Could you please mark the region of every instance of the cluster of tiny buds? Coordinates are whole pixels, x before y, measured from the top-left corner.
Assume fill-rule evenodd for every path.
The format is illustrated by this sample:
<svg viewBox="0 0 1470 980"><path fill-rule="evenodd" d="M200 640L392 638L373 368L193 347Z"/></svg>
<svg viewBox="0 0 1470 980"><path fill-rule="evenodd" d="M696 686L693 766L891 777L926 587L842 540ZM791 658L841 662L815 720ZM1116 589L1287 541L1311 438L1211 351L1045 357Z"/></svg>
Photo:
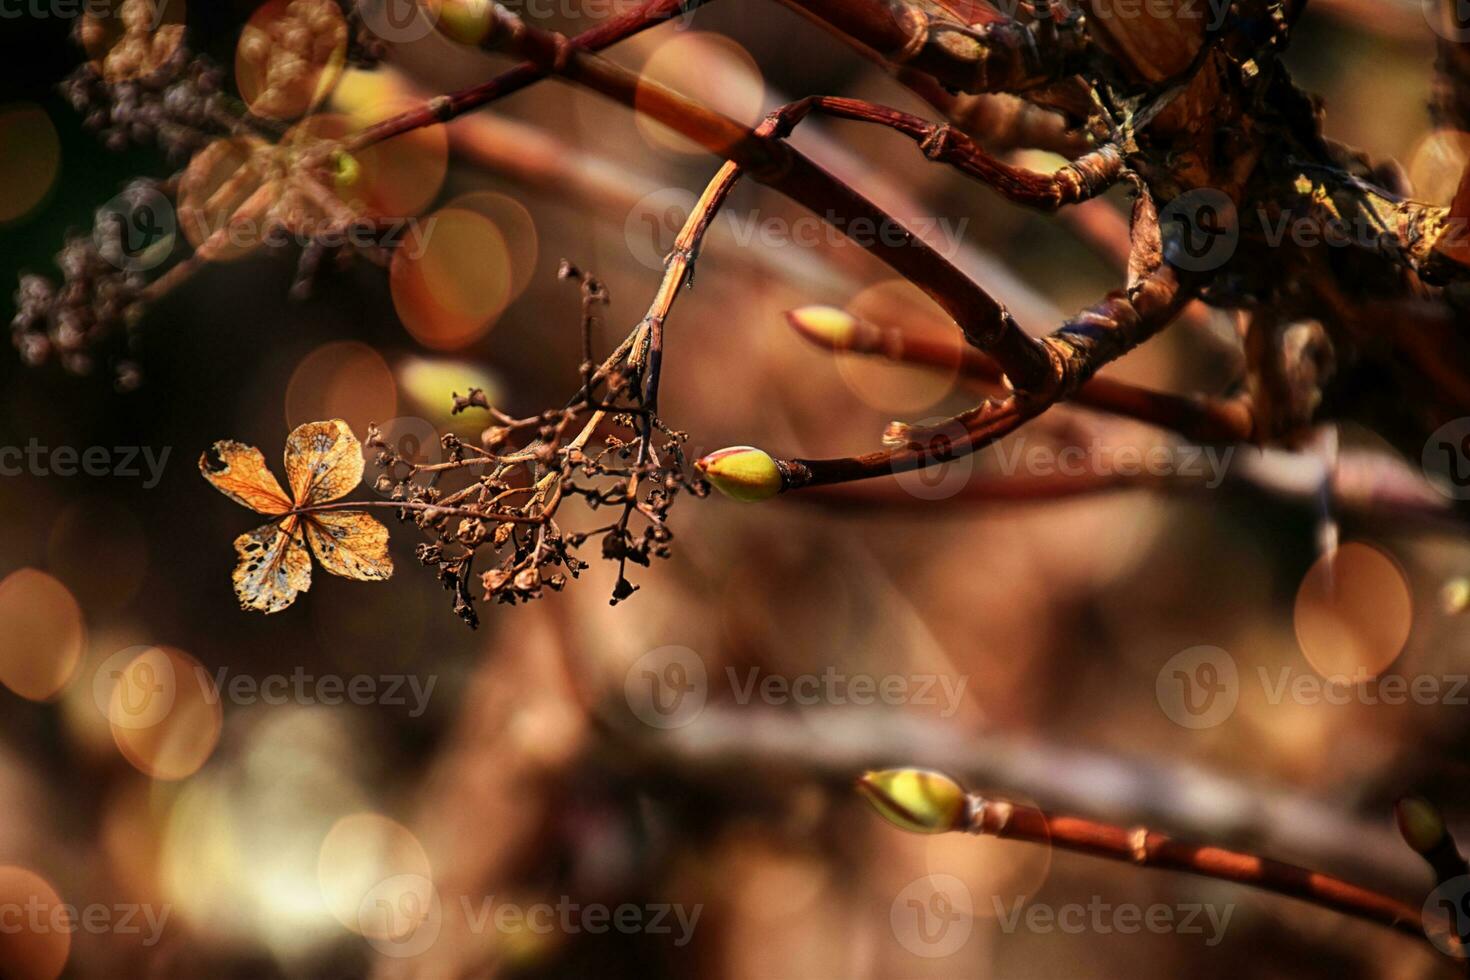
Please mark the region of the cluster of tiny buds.
<svg viewBox="0 0 1470 980"><path fill-rule="evenodd" d="M55 358L69 373L84 375L93 372L98 354L110 343L116 385L130 391L141 380L137 366L127 355L130 344L129 330L139 310L139 298L145 282L139 274L125 271L107 257L117 230L103 225L101 234L71 236L55 259L63 277L60 285L41 275L22 274L15 296L17 313L12 322L12 340L25 363L36 367ZM148 193L152 185L138 180L123 193Z"/></svg>
<svg viewBox="0 0 1470 980"><path fill-rule="evenodd" d="M91 62L82 65L61 84L61 92L70 105L83 116L85 127L99 133L108 148L118 152L132 145L157 145L173 160L180 163L218 134L231 128L230 98L224 93L224 71L202 56L193 56L181 45L159 68L143 76L109 82Z"/></svg>

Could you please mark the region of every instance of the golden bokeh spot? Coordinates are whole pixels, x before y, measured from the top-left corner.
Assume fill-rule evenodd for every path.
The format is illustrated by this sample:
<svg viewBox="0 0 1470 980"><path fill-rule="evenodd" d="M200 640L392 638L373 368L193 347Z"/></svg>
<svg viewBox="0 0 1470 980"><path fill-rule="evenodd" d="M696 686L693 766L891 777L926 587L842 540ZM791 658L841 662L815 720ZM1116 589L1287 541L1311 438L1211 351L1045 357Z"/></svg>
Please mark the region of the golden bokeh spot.
<svg viewBox="0 0 1470 980"><path fill-rule="evenodd" d="M634 103L640 111L635 122L641 134L651 146L685 154L704 155L710 151L645 114L649 88L658 85L673 89L742 123L753 126L760 121L765 100L765 86L758 63L739 43L717 34L685 31L673 35L659 44L643 64Z"/></svg>
<svg viewBox="0 0 1470 980"><path fill-rule="evenodd" d="M1295 631L1300 648L1312 667L1324 677L1345 677L1350 681L1375 677L1399 656L1409 635L1413 613L1412 597L1405 576L1396 561L1379 549L1363 542L1350 542L1321 556L1310 568L1297 591L1294 614Z"/></svg>
<svg viewBox="0 0 1470 980"><path fill-rule="evenodd" d="M114 743L127 761L144 774L160 780L181 780L197 772L214 752L222 727L220 695L206 669L191 655L168 647L153 647L140 654L121 670L113 687L108 712Z"/></svg>
<svg viewBox="0 0 1470 980"><path fill-rule="evenodd" d="M325 98L341 75L345 64L348 29L340 8L331 0L269 0L257 9L242 32L236 49L235 76L241 96L254 114L273 119L292 119L303 115Z"/></svg>
<svg viewBox="0 0 1470 980"><path fill-rule="evenodd" d="M487 216L451 207L436 212L416 227L396 250L391 264L390 281L395 308L406 329L423 345L438 350L458 350L481 338L493 325L510 302L512 278L510 253L503 234Z"/></svg>
<svg viewBox="0 0 1470 980"><path fill-rule="evenodd" d="M837 354L834 361L843 381L860 400L876 410L897 415L913 415L934 406L952 391L960 368L958 358L949 370L898 364L880 356ZM952 336L956 328L950 319L934 301L911 283L897 278L886 280L865 288L846 305L847 312L885 328L896 328L915 335Z"/></svg>
<svg viewBox="0 0 1470 980"><path fill-rule="evenodd" d="M179 51L185 39L185 0L89 0L80 27L81 41L96 71L106 80L114 83L147 76L164 67Z"/></svg>
<svg viewBox="0 0 1470 980"><path fill-rule="evenodd" d="M1461 175L1470 161L1470 133L1449 129L1428 132L1416 145L1409 158L1408 171L1415 199L1437 205L1449 205L1454 197Z"/></svg>
<svg viewBox="0 0 1470 980"><path fill-rule="evenodd" d="M449 430L468 435L477 435L487 425L483 413L467 412L452 415L453 401L445 395L451 391L464 395L472 388L479 388L492 406L501 404L506 393L500 378L482 366L471 362L450 359L409 356L396 362L396 378L405 403L404 410L432 423L438 430Z"/></svg>
<svg viewBox="0 0 1470 980"><path fill-rule="evenodd" d="M417 896L426 907L430 901L431 868L426 852L412 832L398 822L376 813L363 812L337 820L322 842L318 859L318 878L323 899L331 914L347 929L373 939L393 939L395 934L387 915L363 913L364 902L384 881L401 878L401 887L423 893ZM425 884L414 888L416 878Z"/></svg>
<svg viewBox="0 0 1470 980"><path fill-rule="evenodd" d="M448 130L442 123L417 128L358 150L352 155L356 174L350 184L339 188L339 194L347 201L373 214L401 217L422 214L439 194L448 171L449 145ZM351 84L353 94L346 98L334 97L333 105L345 110L330 117L337 137L363 130L412 108L417 108L422 103L400 90L358 83L357 78L368 73L354 70L345 77L344 88Z"/></svg>
<svg viewBox="0 0 1470 980"><path fill-rule="evenodd" d="M76 674L85 643L85 629L80 608L67 587L47 573L24 567L0 581L0 682L22 697L36 701L48 700L61 692Z"/></svg>
<svg viewBox="0 0 1470 980"><path fill-rule="evenodd" d="M496 225L510 249L511 269L511 302L521 296L534 277L539 257L539 236L535 222L527 208L514 198L501 193L484 191L461 195L450 202L446 207L469 211L486 217Z"/></svg>
<svg viewBox="0 0 1470 980"><path fill-rule="evenodd" d="M42 202L53 186L59 174L60 144L56 128L45 110L33 103L17 103L0 107L0 224L14 221L26 215Z"/></svg>
<svg viewBox="0 0 1470 980"><path fill-rule="evenodd" d="M344 419L355 433L363 433L371 422L383 422L396 416L398 400L395 380L388 364L378 352L368 345L353 340L323 344L301 359L288 382L285 399L285 419L289 429L317 419Z"/></svg>
<svg viewBox="0 0 1470 980"><path fill-rule="evenodd" d="M9 912L0 931L0 963L5 977L17 980L52 980L60 975L69 957L72 932L81 925L74 920L75 912L65 906L56 890L40 875L26 868L15 866L2 866L0 870L0 908Z"/></svg>

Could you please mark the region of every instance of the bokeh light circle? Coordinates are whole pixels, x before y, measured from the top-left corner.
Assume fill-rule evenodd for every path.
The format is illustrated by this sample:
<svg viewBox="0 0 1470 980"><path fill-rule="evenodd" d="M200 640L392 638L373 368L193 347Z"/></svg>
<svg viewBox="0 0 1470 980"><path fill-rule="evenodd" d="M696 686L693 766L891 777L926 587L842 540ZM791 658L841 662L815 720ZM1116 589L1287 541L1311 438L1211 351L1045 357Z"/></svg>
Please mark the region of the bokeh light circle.
<svg viewBox="0 0 1470 980"><path fill-rule="evenodd" d="M382 422L396 416L398 407L397 388L392 370L382 356L372 347L356 341L339 341L324 344L305 356L297 365L288 383L285 398L285 417L288 428L323 419L342 418L360 438L370 422Z"/></svg>
<svg viewBox="0 0 1470 980"><path fill-rule="evenodd" d="M318 878L324 902L334 917L346 927L371 939L390 940L403 931L392 928L391 916L379 908L376 915L361 915L365 899L386 880L411 876L426 882L431 880L430 864L426 853L417 838L402 824L376 813L364 812L344 817L336 822L322 842L318 860ZM429 889L420 888L416 895L428 906L430 898Z"/></svg>
<svg viewBox="0 0 1470 980"><path fill-rule="evenodd" d="M56 128L44 109L33 103L18 103L0 107L0 224L16 221L31 212L47 197L59 174L60 158L60 143Z"/></svg>
<svg viewBox="0 0 1470 980"><path fill-rule="evenodd" d="M1294 611L1295 634L1303 654L1315 670L1324 677L1370 678L1379 674L1399 656L1409 636L1413 614L1412 596L1404 574L1395 560L1375 546L1361 542L1349 542L1322 555L1309 569L1298 589Z"/></svg>
<svg viewBox="0 0 1470 980"><path fill-rule="evenodd" d="M205 764L217 745L222 726L220 695L206 669L188 653L167 647L151 647L132 659L116 678L107 711L114 742L126 760L142 773L160 780L179 780L194 774Z"/></svg>
<svg viewBox="0 0 1470 980"><path fill-rule="evenodd" d="M635 118L639 131L651 146L679 153L705 155L710 151L645 114L651 88L661 84L752 127L759 122L765 99L765 86L758 63L738 42L718 34L686 31L674 35L659 43L642 67L635 103L640 112Z"/></svg>
<svg viewBox="0 0 1470 980"><path fill-rule="evenodd" d="M26 868L11 865L0 867L0 908L15 910L0 933L0 963L5 977L17 980L53 980L60 975L70 954L71 934L78 926L75 920L75 911L64 905L58 892L40 875Z"/></svg>
<svg viewBox="0 0 1470 980"><path fill-rule="evenodd" d="M339 6L332 0L269 0L258 7L241 33L236 49L235 78L241 96L253 113L269 119L291 119L305 114L327 95L340 77L345 64L348 28Z"/></svg>
<svg viewBox="0 0 1470 980"><path fill-rule="evenodd" d="M841 378L855 395L874 409L899 415L914 415L932 407L952 392L959 370L959 359L948 369L897 364L885 358L863 355L837 354L834 361ZM887 279L861 290L845 307L852 315L882 327L897 328L909 333L948 337L953 335L954 324L932 299L911 283L900 279Z"/></svg>
<svg viewBox="0 0 1470 980"><path fill-rule="evenodd" d="M438 350L458 350L480 339L492 327L510 301L513 281L511 256L504 237L493 221L481 214L456 208L448 208L435 212L424 224L413 229L394 254L389 275L394 305L403 324L420 344Z"/></svg>
<svg viewBox="0 0 1470 980"><path fill-rule="evenodd" d="M76 674L85 642L85 630L80 607L67 587L47 573L24 567L0 581L0 682L20 696L35 701L46 701L59 694Z"/></svg>

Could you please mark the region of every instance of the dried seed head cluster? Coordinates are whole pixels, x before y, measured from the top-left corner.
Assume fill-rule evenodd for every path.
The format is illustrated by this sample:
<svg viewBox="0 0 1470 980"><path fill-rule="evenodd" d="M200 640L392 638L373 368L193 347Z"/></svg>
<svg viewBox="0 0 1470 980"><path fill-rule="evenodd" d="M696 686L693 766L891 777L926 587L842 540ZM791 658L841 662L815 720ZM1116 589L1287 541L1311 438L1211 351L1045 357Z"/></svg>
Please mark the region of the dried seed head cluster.
<svg viewBox="0 0 1470 980"><path fill-rule="evenodd" d="M432 539L417 548L418 560L435 570L446 589L454 594L454 611L472 627L477 625L476 598L512 604L540 598L546 590L559 591L591 565L577 554L589 541L600 540L600 557L618 565L611 603L629 598L638 588L628 578L628 564L643 566L670 555L669 511L682 491L704 497L710 487L693 474L684 453L685 434L670 429L645 406L643 323L600 365L584 364L584 387L565 407L519 418L494 408L478 388L454 397L453 412L480 411L489 417L478 446L451 435L442 436L443 462L424 464L406 460L374 426L365 440L382 472L375 485L379 492L407 505L399 516L414 523ZM589 336L607 292L595 278L564 264L562 276L582 282L584 328ZM452 490L442 487L454 474L469 475L468 484Z"/></svg>
<svg viewBox="0 0 1470 980"><path fill-rule="evenodd" d="M112 367L116 384L125 391L136 386L140 375L132 356L132 331L145 281L141 275L124 270L114 259L120 231L106 214L99 214L97 227L92 235L72 235L55 259L63 277L60 285L41 275L23 274L15 295L17 312L11 324L12 340L27 365L37 366L55 359L71 374L91 374L99 357ZM141 195L156 191L150 181L136 181L123 194Z"/></svg>

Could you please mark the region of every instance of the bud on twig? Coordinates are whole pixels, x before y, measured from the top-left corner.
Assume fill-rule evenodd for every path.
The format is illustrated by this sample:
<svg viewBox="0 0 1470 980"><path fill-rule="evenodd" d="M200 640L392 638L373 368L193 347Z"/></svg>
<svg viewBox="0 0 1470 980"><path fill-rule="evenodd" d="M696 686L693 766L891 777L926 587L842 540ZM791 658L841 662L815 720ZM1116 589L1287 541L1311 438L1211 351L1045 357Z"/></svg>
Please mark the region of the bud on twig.
<svg viewBox="0 0 1470 980"><path fill-rule="evenodd" d="M1434 872L1438 886L1470 874L1470 866L1460 851L1438 807L1423 798L1406 796L1395 805L1395 818L1401 835L1408 844L1425 859ZM1470 932L1463 927L1462 919L1456 917L1456 923L1460 924L1459 937L1462 942L1470 941Z"/></svg>
<svg viewBox="0 0 1470 980"><path fill-rule="evenodd" d="M828 306L813 305L786 312L787 320L807 340L819 346L835 350L847 350L854 346L860 324L856 317L844 310Z"/></svg>
<svg viewBox="0 0 1470 980"><path fill-rule="evenodd" d="M857 780L857 788L886 820L902 829L917 833L935 834L963 829L967 807L967 797L962 787L951 778L939 772L917 769L895 769L869 772Z"/></svg>
<svg viewBox="0 0 1470 980"><path fill-rule="evenodd" d="M747 446L725 448L702 458L694 464L716 489L733 499L744 502L754 502L767 499L779 493L783 484L781 472L773 458L762 450Z"/></svg>
<svg viewBox="0 0 1470 980"><path fill-rule="evenodd" d="M1406 797L1399 800L1395 807L1395 816L1399 832L1410 847L1422 855L1428 855L1447 837L1447 829L1442 815L1434 805L1419 797Z"/></svg>
<svg viewBox="0 0 1470 980"><path fill-rule="evenodd" d="M488 0L430 0L429 9L438 30L450 39L466 45L479 45L492 32L494 25L493 3Z"/></svg>

